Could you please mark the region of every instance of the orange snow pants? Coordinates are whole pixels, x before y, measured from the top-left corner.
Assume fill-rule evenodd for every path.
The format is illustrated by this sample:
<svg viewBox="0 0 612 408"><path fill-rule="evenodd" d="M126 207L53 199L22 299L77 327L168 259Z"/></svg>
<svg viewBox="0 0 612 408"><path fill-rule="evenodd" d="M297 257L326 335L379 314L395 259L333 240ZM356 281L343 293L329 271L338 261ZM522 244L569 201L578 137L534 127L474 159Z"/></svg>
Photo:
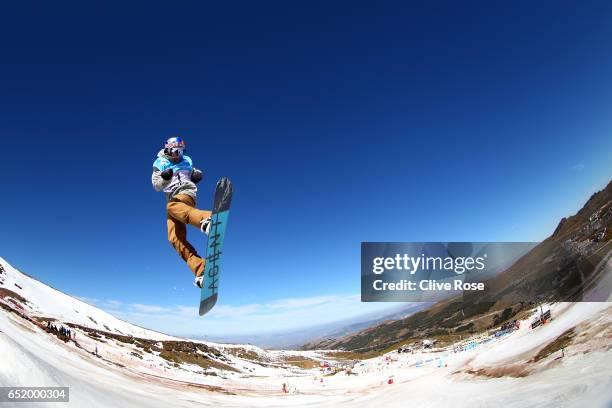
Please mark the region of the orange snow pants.
<svg viewBox="0 0 612 408"><path fill-rule="evenodd" d="M195 276L199 276L203 273L205 265L205 260L198 255L197 251L187 240L187 231L186 224L190 224L200 229L200 221L211 216L211 212L197 209L195 206L195 201L191 196L184 194L179 194L171 199L167 205L167 217L168 239L179 255L187 264Z"/></svg>

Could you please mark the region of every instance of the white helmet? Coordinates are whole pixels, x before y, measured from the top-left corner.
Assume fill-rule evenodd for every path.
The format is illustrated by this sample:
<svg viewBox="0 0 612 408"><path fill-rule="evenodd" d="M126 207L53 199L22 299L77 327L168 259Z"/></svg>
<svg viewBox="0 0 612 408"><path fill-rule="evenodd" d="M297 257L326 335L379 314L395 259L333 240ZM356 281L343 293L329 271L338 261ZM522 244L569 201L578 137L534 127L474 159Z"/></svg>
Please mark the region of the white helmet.
<svg viewBox="0 0 612 408"><path fill-rule="evenodd" d="M165 146L164 153L168 156L175 160L180 160L185 152L186 145L184 141L181 137L172 137L166 140Z"/></svg>

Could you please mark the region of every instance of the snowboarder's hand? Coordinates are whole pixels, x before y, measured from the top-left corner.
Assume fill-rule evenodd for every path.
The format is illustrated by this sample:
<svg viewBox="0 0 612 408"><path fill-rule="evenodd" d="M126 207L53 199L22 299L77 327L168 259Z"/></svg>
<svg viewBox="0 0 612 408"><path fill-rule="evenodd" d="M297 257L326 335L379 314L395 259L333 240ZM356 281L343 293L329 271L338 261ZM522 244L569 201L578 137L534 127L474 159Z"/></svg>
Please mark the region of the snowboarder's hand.
<svg viewBox="0 0 612 408"><path fill-rule="evenodd" d="M203 173L201 170L197 169L194 168L191 175L191 181L195 183L197 183L201 181L203 177Z"/></svg>
<svg viewBox="0 0 612 408"><path fill-rule="evenodd" d="M167 169L160 173L162 178L163 179L167 181L171 179L173 175L173 171L171 167Z"/></svg>

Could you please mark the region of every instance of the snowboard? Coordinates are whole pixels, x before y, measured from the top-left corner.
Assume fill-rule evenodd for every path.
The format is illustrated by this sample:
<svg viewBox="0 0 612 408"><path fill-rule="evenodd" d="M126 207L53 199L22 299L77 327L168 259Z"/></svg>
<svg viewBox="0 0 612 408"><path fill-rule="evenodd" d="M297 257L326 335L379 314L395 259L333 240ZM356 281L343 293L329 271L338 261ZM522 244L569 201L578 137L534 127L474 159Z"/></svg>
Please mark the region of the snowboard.
<svg viewBox="0 0 612 408"><path fill-rule="evenodd" d="M211 222L206 250L206 261L204 273L204 279L201 291L199 313L200 317L208 312L213 308L217 301L219 280L221 269L221 261L223 257L223 246L233 192L232 182L228 178L224 177L217 182L214 196L211 219Z"/></svg>

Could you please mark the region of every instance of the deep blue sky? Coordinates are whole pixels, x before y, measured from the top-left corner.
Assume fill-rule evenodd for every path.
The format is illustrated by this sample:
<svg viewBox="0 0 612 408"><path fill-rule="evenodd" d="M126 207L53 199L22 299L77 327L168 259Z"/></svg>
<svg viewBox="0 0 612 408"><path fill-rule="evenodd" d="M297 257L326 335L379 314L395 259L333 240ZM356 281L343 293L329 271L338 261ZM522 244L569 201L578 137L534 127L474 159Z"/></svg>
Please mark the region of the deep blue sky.
<svg viewBox="0 0 612 408"><path fill-rule="evenodd" d="M603 187L612 176L612 2L602 2L553 2L496 2L413 4L406 2L221 2L180 3L162 9L150 2L64 5L39 2L16 9L5 6L0 17L0 131L2 142L1 256L26 272L66 292L100 301L112 299L124 304L196 306L198 296L189 271L166 241L164 198L150 187L151 164L166 137L179 133L187 140L189 153L206 175L200 186L200 207L208 208L216 178L229 175L236 187L226 251L220 305L233 308L283 299L359 293L359 245L361 241L541 240L549 234L561 217L575 212L594 191ZM202 248L204 240L191 229L193 243Z"/></svg>

